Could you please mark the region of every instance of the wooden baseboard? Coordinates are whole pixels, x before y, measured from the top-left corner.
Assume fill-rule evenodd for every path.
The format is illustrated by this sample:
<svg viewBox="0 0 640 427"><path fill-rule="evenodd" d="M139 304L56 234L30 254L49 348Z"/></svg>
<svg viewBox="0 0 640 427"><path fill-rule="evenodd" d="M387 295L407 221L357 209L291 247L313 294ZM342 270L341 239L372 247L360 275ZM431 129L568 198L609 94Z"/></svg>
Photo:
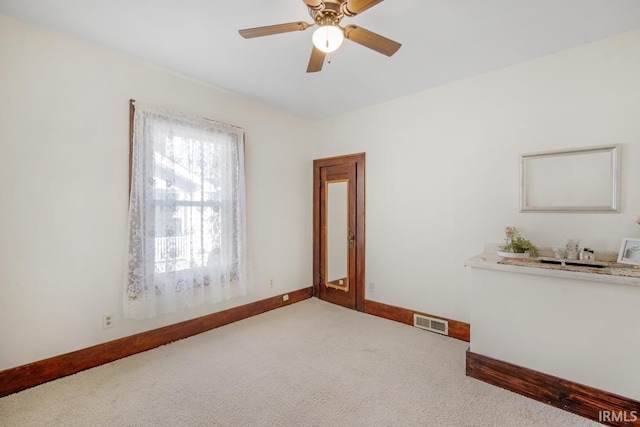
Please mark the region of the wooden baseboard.
<svg viewBox="0 0 640 427"><path fill-rule="evenodd" d="M4 396L47 382L148 350L181 339L185 338L262 313L307 299L312 297L313 287L288 292L289 300L285 302L282 295L269 298L183 322L129 336L72 352L9 369L0 372L0 397Z"/></svg>
<svg viewBox="0 0 640 427"><path fill-rule="evenodd" d="M471 377L582 416L607 425L616 426L640 426L640 402L621 396L533 370L497 360L486 356L467 351L466 362L466 374Z"/></svg>
<svg viewBox="0 0 640 427"><path fill-rule="evenodd" d="M365 300L364 312L370 314L410 325L413 325L413 315L418 314L426 316L448 321L449 327L449 336L468 342L470 341L470 324L433 315L406 309L382 303L369 300Z"/></svg>

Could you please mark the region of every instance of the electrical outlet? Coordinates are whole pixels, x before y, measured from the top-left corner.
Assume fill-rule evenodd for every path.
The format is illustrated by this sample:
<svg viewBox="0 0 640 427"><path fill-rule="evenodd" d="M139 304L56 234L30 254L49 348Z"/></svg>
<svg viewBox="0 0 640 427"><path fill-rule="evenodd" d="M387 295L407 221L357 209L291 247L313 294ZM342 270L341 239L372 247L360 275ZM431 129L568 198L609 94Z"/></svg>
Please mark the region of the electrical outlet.
<svg viewBox="0 0 640 427"><path fill-rule="evenodd" d="M112 315L110 314L107 314L103 315L103 329L106 329L114 327L114 320Z"/></svg>
<svg viewBox="0 0 640 427"><path fill-rule="evenodd" d="M369 285L369 290L372 292L376 291L375 290L375 284L374 282L370 282Z"/></svg>
<svg viewBox="0 0 640 427"><path fill-rule="evenodd" d="M274 280L272 279L270 279L269 288L273 288L274 286Z"/></svg>
<svg viewBox="0 0 640 427"><path fill-rule="evenodd" d="M284 295L283 296L283 301L287 301L289 300L289 296L290 295L286 294Z"/></svg>

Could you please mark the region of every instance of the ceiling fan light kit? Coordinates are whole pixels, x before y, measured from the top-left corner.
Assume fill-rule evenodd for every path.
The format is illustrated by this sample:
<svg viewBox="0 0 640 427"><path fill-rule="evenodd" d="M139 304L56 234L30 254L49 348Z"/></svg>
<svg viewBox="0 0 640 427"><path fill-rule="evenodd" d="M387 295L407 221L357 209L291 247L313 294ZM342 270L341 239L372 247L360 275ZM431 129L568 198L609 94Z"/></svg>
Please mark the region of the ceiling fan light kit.
<svg viewBox="0 0 640 427"><path fill-rule="evenodd" d="M312 26L319 26L312 35L313 47L307 70L307 72L316 72L321 70L326 54L338 49L346 38L366 47L388 56L392 56L401 46L401 44L360 27L351 24L344 28L339 25L342 18L355 16L383 1L384 0L302 0L308 9L310 15L313 19L314 23L296 22L239 30L240 35L245 38L258 37L294 31L302 31Z"/></svg>
<svg viewBox="0 0 640 427"><path fill-rule="evenodd" d="M332 25L323 25L314 31L312 38L314 46L325 53L330 53L338 49L342 45L344 38L342 30L336 26Z"/></svg>

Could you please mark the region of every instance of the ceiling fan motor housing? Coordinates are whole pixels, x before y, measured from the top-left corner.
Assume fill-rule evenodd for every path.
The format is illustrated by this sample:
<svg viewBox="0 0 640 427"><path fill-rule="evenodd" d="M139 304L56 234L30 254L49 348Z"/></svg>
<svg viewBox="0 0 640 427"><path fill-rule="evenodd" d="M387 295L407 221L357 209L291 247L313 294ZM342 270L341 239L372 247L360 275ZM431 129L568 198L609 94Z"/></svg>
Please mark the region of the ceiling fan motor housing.
<svg viewBox="0 0 640 427"><path fill-rule="evenodd" d="M338 25L341 20L345 15L342 10L343 3L339 0L328 0L323 2L323 6L318 9L313 8L309 5L309 13L310 15L318 25Z"/></svg>

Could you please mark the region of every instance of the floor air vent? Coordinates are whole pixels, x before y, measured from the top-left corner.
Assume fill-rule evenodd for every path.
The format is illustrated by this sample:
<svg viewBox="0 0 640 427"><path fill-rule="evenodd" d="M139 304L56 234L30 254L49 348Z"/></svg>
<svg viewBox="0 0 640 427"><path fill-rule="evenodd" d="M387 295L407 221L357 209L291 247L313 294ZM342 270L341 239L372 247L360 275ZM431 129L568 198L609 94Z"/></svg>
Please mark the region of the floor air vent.
<svg viewBox="0 0 640 427"><path fill-rule="evenodd" d="M422 315L414 314L414 326L418 328L424 329L429 331L445 335L448 335L448 321L444 320L427 317Z"/></svg>

